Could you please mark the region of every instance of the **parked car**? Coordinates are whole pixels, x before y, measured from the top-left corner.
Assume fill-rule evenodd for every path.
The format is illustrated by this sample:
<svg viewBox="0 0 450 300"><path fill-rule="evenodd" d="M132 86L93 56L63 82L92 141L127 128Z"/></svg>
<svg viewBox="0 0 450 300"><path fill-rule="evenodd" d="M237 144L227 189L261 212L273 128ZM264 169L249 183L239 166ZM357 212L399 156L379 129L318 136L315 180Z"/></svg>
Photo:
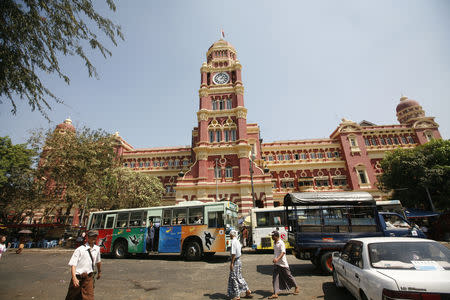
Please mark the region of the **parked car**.
<svg viewBox="0 0 450 300"><path fill-rule="evenodd" d="M417 238L391 237L375 237L371 238L360 238L350 240L344 247L342 251L333 253L332 263L334 267L333 280L337 287L345 287L358 299L386 300L395 299L450 299L450 250L438 242L432 240Z"/></svg>

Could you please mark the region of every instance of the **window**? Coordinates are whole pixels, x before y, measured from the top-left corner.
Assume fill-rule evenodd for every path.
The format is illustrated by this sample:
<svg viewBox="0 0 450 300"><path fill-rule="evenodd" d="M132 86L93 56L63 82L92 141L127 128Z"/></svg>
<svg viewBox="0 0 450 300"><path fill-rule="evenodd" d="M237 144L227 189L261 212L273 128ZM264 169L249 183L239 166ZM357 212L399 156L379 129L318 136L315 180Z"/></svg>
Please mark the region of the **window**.
<svg viewBox="0 0 450 300"><path fill-rule="evenodd" d="M227 99L226 102L227 109L232 109L232 100L231 99Z"/></svg>
<svg viewBox="0 0 450 300"><path fill-rule="evenodd" d="M277 157L278 160L280 161L284 160L284 156L282 154L278 154Z"/></svg>
<svg viewBox="0 0 450 300"><path fill-rule="evenodd" d="M401 140L403 144L408 144L408 143L405 137L403 136L401 136Z"/></svg>
<svg viewBox="0 0 450 300"><path fill-rule="evenodd" d="M168 161L168 166L171 167L173 167L173 161L171 160Z"/></svg>
<svg viewBox="0 0 450 300"><path fill-rule="evenodd" d="M366 146L370 146L371 144L370 145L370 140L369 139L365 137L364 140L365 140L365 144Z"/></svg>
<svg viewBox="0 0 450 300"><path fill-rule="evenodd" d="M333 153L331 152L327 152L327 158L333 158Z"/></svg>
<svg viewBox="0 0 450 300"><path fill-rule="evenodd" d="M153 161L153 166L155 167L159 167L159 161Z"/></svg>
<svg viewBox="0 0 450 300"><path fill-rule="evenodd" d="M224 225L223 212L208 212L208 227L211 228L219 228L224 227Z"/></svg>
<svg viewBox="0 0 450 300"><path fill-rule="evenodd" d="M224 103L225 105L224 100L220 100L219 103L220 107L218 108L221 110L223 110L225 107Z"/></svg>
<svg viewBox="0 0 450 300"><path fill-rule="evenodd" d="M179 165L179 160L177 160L179 159L175 160L175 167L178 167Z"/></svg>
<svg viewBox="0 0 450 300"><path fill-rule="evenodd" d="M376 232L376 224L374 216L375 212L373 207L361 206L359 207L356 206L348 208L348 215L349 215L352 228L352 232Z"/></svg>
<svg viewBox="0 0 450 300"><path fill-rule="evenodd" d="M318 209L306 209L302 210L298 210L296 215L298 222L299 228L301 232L321 232L321 217L320 210Z"/></svg>
<svg viewBox="0 0 450 300"><path fill-rule="evenodd" d="M187 208L174 208L172 212L172 225L181 225L186 224L187 220Z"/></svg>
<svg viewBox="0 0 450 300"><path fill-rule="evenodd" d="M212 103L213 110L217 110L217 101L215 100L213 100Z"/></svg>
<svg viewBox="0 0 450 300"><path fill-rule="evenodd" d="M135 168L135 162L131 162L130 165L131 168Z"/></svg>
<svg viewBox="0 0 450 300"><path fill-rule="evenodd" d="M130 212L125 212L121 213L118 213L117 215L116 228L124 228L128 227L129 213Z"/></svg>
<svg viewBox="0 0 450 300"><path fill-rule="evenodd" d="M381 143L381 145L386 145L386 142L384 138L382 137L379 138L379 139Z"/></svg>
<svg viewBox="0 0 450 300"><path fill-rule="evenodd" d="M309 155L311 159L316 159L316 153L312 152L309 154Z"/></svg>
<svg viewBox="0 0 450 300"><path fill-rule="evenodd" d="M372 137L371 141L372 143L372 145L376 146L377 144L376 138Z"/></svg>
<svg viewBox="0 0 450 300"><path fill-rule="evenodd" d="M392 141L390 137L388 137L386 138L387 144L392 145Z"/></svg>
<svg viewBox="0 0 450 300"><path fill-rule="evenodd" d="M425 133L427 140L428 141L429 141L433 140L433 136L432 132L427 132Z"/></svg>
<svg viewBox="0 0 450 300"><path fill-rule="evenodd" d="M221 131L216 131L216 141L219 142L221 141Z"/></svg>
<svg viewBox="0 0 450 300"><path fill-rule="evenodd" d="M346 186L347 184L347 180L345 179L333 179L333 185L336 186Z"/></svg>
<svg viewBox="0 0 450 300"><path fill-rule="evenodd" d="M161 160L160 163L160 167L164 167L165 165L165 161Z"/></svg>
<svg viewBox="0 0 450 300"><path fill-rule="evenodd" d="M328 182L329 183L327 179L316 179L316 186L320 187L325 186L323 187L328 186Z"/></svg>
<svg viewBox="0 0 450 300"><path fill-rule="evenodd" d="M340 156L339 152L337 151L335 151L334 154L336 158L339 158Z"/></svg>
<svg viewBox="0 0 450 300"><path fill-rule="evenodd" d="M136 211L130 213L130 227L139 227L143 226L143 222L146 218L146 212L142 211ZM144 215L145 213L145 217Z"/></svg>
<svg viewBox="0 0 450 300"><path fill-rule="evenodd" d="M300 155L301 159L307 159L307 155L305 153L301 153Z"/></svg>
<svg viewBox="0 0 450 300"><path fill-rule="evenodd" d="M367 180L366 175L364 170L358 170L358 174L360 179L360 183L362 184L366 184L367 182Z"/></svg>
<svg viewBox="0 0 450 300"><path fill-rule="evenodd" d="M357 146L356 141L356 139L354 138L349 138L350 144L352 147L356 147Z"/></svg>
<svg viewBox="0 0 450 300"><path fill-rule="evenodd" d="M183 159L183 166L187 166L189 164L189 160L185 159L184 161Z"/></svg>
<svg viewBox="0 0 450 300"><path fill-rule="evenodd" d="M209 133L209 135L210 143L214 142L214 131L210 130Z"/></svg>
<svg viewBox="0 0 450 300"><path fill-rule="evenodd" d="M143 166L143 162L141 160L139 163L139 167L142 168Z"/></svg>
<svg viewBox="0 0 450 300"><path fill-rule="evenodd" d="M115 216L108 215L110 216L107 216L106 222L105 229L110 229L114 227L114 222Z"/></svg>
<svg viewBox="0 0 450 300"><path fill-rule="evenodd" d="M214 170L215 178L221 178L221 169L219 167L215 167Z"/></svg>
<svg viewBox="0 0 450 300"><path fill-rule="evenodd" d="M268 161L273 161L273 156L271 155L268 156Z"/></svg>
<svg viewBox="0 0 450 300"><path fill-rule="evenodd" d="M357 266L355 267L363 268L362 253L362 243L360 242L354 242L356 243L351 243L353 244L351 249L350 252L348 262L351 264Z"/></svg>
<svg viewBox="0 0 450 300"><path fill-rule="evenodd" d="M104 227L105 220L106 218L106 214L95 214L94 213L93 218L91 225L92 224L90 229L103 229Z"/></svg>
<svg viewBox="0 0 450 300"><path fill-rule="evenodd" d="M231 131L231 140L234 141L236 140L236 130L234 129L232 130Z"/></svg>
<svg viewBox="0 0 450 300"><path fill-rule="evenodd" d="M290 160L290 154L285 154L284 156L285 160Z"/></svg>
<svg viewBox="0 0 450 300"><path fill-rule="evenodd" d="M394 137L393 140L394 140L394 144L398 145L399 143L399 139L396 137Z"/></svg>
<svg viewBox="0 0 450 300"><path fill-rule="evenodd" d="M409 143L414 144L415 142L412 136L408 136L407 138L409 142Z"/></svg>
<svg viewBox="0 0 450 300"><path fill-rule="evenodd" d="M298 153L294 154L294 156L295 160L299 160L300 157Z"/></svg>
<svg viewBox="0 0 450 300"><path fill-rule="evenodd" d="M282 226L286 224L284 211L275 211L271 212L256 212L257 227L269 227Z"/></svg>
<svg viewBox="0 0 450 300"><path fill-rule="evenodd" d="M225 177L230 178L234 177L233 176L233 172L232 167L226 167L225 172Z"/></svg>
<svg viewBox="0 0 450 300"><path fill-rule="evenodd" d="M318 152L317 155L318 158L323 158L324 156L322 152Z"/></svg>
<svg viewBox="0 0 450 300"><path fill-rule="evenodd" d="M149 167L150 166L150 162L148 161L145 162L145 167Z"/></svg>
<svg viewBox="0 0 450 300"><path fill-rule="evenodd" d="M349 222L347 208L327 208L322 210L323 221L324 223L323 232L349 232Z"/></svg>
<svg viewBox="0 0 450 300"><path fill-rule="evenodd" d="M190 207L189 209L188 207L189 215L189 224L203 224L203 207Z"/></svg>
<svg viewBox="0 0 450 300"><path fill-rule="evenodd" d="M163 225L170 225L171 223L172 209L165 209L163 212Z"/></svg>
<svg viewBox="0 0 450 300"><path fill-rule="evenodd" d="M298 182L299 186L313 186L313 181L311 180L302 180Z"/></svg>
<svg viewBox="0 0 450 300"><path fill-rule="evenodd" d="M230 132L227 130L224 131L225 138L225 142L228 142L230 139Z"/></svg>

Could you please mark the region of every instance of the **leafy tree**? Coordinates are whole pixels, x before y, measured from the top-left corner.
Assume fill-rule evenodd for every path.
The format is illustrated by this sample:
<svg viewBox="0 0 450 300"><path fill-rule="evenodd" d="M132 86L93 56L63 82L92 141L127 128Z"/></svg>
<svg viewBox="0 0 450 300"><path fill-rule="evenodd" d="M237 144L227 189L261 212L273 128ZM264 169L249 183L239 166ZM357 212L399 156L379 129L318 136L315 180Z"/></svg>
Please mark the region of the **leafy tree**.
<svg viewBox="0 0 450 300"><path fill-rule="evenodd" d="M72 207L95 209L104 209L151 206L159 204L163 191L161 182L154 177L124 169L116 151L117 141L115 137L101 130L91 130L87 128L79 130L62 130L49 131L45 134L40 130L36 131L30 140L34 148L41 153L41 159L38 168L38 180L46 185L44 190L46 200L45 205L48 212L65 208L65 215L69 215Z"/></svg>
<svg viewBox="0 0 450 300"><path fill-rule="evenodd" d="M48 96L58 102L63 102L43 84L39 76L43 73L51 74L55 73L69 85L70 79L60 68L59 55L79 56L87 67L89 76L97 76L96 70L83 49L88 45L93 49L98 49L104 57L111 56L111 52L100 42L98 34L105 35L117 46L116 37L123 38L120 27L107 18L100 15L94 8L92 0L27 0L23 1L15 0L1 0L0 7L0 102L2 97L8 98L12 106L11 112L15 114L17 110L15 97L26 98L33 111L37 108L47 119L45 109L52 109L47 100ZM116 10L113 0L105 0L112 12Z"/></svg>
<svg viewBox="0 0 450 300"><path fill-rule="evenodd" d="M32 209L36 208L40 205L39 200L39 184L34 180L35 176L35 169L32 168L34 159L36 153L32 150L27 148L24 144L13 145L9 137L0 137L0 222L5 223L22 223L26 216L32 214Z"/></svg>
<svg viewBox="0 0 450 300"><path fill-rule="evenodd" d="M117 168L106 180L105 184L108 196L103 198L103 202L98 204L98 208L107 209L135 208L142 207L156 206L161 204L161 200L164 192L164 188L160 180L156 177L144 173L136 172L126 168Z"/></svg>
<svg viewBox="0 0 450 300"><path fill-rule="evenodd" d="M385 190L394 190L393 198L399 198L405 206L414 207L425 207L432 210L428 197L427 190L436 208L444 210L450 208L450 140L435 140L412 149L398 149L386 155L381 164L383 174L379 176L378 180L381 188Z"/></svg>

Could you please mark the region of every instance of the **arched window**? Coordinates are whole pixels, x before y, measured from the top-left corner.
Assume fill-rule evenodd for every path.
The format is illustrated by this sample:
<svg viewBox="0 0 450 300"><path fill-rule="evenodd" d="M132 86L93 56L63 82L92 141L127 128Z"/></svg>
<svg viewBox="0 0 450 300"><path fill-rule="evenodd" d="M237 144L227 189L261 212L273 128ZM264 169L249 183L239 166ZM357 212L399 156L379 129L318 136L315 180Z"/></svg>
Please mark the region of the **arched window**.
<svg viewBox="0 0 450 300"><path fill-rule="evenodd" d="M210 143L213 143L214 141L214 132L215 131L211 130L210 129L209 134Z"/></svg>
<svg viewBox="0 0 450 300"><path fill-rule="evenodd" d="M219 142L222 140L221 137L221 131L217 130L219 131L216 131L216 141Z"/></svg>
<svg viewBox="0 0 450 300"><path fill-rule="evenodd" d="M232 100L231 99L227 99L226 101L226 105L227 109L232 109Z"/></svg>
<svg viewBox="0 0 450 300"><path fill-rule="evenodd" d="M225 172L225 177L228 178L232 178L233 176L233 171L231 166L227 166L229 167L226 167Z"/></svg>

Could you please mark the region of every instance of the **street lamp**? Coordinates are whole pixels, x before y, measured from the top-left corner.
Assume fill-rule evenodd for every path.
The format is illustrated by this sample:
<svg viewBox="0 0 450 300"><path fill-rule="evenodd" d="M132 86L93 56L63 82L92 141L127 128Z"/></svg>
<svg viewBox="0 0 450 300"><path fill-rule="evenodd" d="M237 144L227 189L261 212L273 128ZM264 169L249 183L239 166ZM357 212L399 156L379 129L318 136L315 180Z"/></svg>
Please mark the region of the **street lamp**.
<svg viewBox="0 0 450 300"><path fill-rule="evenodd" d="M219 201L218 192L218 178L219 174L218 163L218 158L216 158L215 161L215 169L214 167L215 172L213 173L215 173L216 183L216 201Z"/></svg>
<svg viewBox="0 0 450 300"><path fill-rule="evenodd" d="M250 170L251 183L252 195L252 199L253 207L255 207L255 199L254 192L253 175L254 172L253 167L253 162L254 156L250 157L249 156L250 163L249 172Z"/></svg>

